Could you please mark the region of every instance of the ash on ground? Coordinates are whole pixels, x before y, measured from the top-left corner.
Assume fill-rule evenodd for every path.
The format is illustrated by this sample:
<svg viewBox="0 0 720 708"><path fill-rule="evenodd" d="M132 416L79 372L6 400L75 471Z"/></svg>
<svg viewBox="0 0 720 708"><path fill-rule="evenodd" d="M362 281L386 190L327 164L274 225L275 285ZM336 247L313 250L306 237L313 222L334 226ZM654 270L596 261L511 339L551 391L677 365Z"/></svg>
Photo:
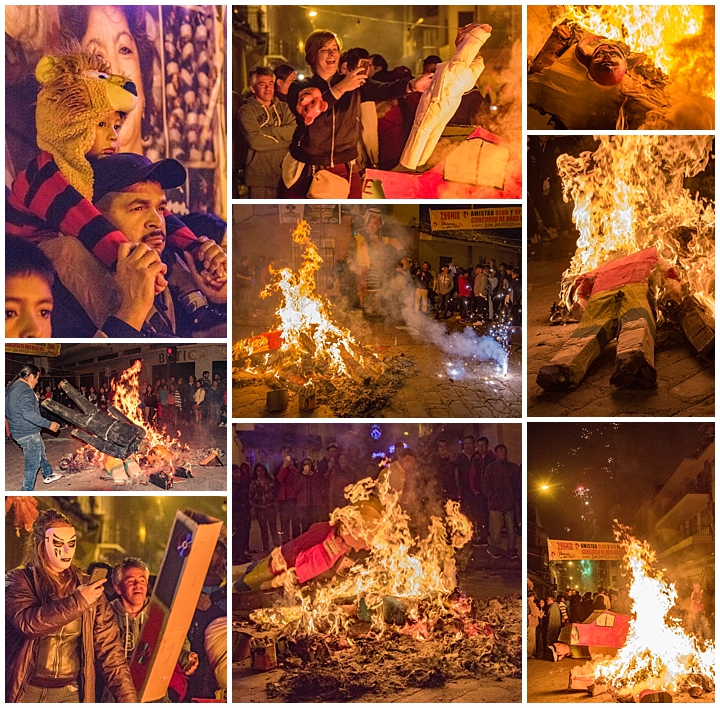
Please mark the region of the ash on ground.
<svg viewBox="0 0 720 708"><path fill-rule="evenodd" d="M521 677L522 657L522 603L518 595L504 598L491 598L485 603L474 601L475 616L471 623L463 623L456 620L437 620L427 640L420 641L403 632L409 627L390 628L379 638L362 635L362 625L356 625L352 640L324 635L303 635L286 641L283 665L285 672L280 680L267 685L268 697L288 702L345 702L363 697L380 696L385 697L409 688L441 687L454 679L488 677L499 680Z"/></svg>

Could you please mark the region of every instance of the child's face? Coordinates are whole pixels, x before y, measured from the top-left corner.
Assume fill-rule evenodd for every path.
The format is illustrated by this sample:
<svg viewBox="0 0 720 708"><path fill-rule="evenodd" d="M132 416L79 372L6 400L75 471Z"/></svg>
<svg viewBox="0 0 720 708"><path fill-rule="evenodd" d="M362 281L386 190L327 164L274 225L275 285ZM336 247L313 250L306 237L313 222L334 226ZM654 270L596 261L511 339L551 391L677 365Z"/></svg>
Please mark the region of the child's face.
<svg viewBox="0 0 720 708"><path fill-rule="evenodd" d="M6 279L6 294L5 299L6 321L5 336L9 338L48 338L52 336L51 313L53 309L53 297L49 284L42 276L32 273L25 276L13 276Z"/></svg>
<svg viewBox="0 0 720 708"><path fill-rule="evenodd" d="M95 135L93 144L87 156L103 157L108 155L115 154L118 150L118 140L120 128L122 127L123 120L118 112L112 112L101 119L95 129Z"/></svg>

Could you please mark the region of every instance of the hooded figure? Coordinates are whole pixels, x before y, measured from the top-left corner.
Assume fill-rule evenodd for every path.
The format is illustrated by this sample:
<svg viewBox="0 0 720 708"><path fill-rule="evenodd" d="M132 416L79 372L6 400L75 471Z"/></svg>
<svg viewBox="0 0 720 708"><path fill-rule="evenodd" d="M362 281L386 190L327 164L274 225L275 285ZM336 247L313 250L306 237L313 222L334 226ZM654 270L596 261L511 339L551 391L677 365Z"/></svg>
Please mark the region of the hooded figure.
<svg viewBox="0 0 720 708"><path fill-rule="evenodd" d="M84 197L90 201L93 197L93 170L86 156L92 147L98 122L110 112L128 113L137 106L137 89L134 83L122 76L110 73L110 65L99 56L79 50L57 56L44 56L37 65L35 75L41 86L38 96L36 114L37 143L39 148L51 154L65 178Z"/></svg>

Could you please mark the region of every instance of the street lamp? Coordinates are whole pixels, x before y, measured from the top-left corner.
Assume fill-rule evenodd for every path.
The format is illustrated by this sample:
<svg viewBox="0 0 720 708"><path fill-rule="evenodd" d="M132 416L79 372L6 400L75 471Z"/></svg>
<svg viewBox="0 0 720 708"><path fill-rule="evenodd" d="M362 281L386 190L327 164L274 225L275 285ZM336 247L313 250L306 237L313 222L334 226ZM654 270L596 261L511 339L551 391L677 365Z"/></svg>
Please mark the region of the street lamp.
<svg viewBox="0 0 720 708"><path fill-rule="evenodd" d="M310 10L308 13L308 16L311 17L316 17L318 13L314 10Z"/></svg>

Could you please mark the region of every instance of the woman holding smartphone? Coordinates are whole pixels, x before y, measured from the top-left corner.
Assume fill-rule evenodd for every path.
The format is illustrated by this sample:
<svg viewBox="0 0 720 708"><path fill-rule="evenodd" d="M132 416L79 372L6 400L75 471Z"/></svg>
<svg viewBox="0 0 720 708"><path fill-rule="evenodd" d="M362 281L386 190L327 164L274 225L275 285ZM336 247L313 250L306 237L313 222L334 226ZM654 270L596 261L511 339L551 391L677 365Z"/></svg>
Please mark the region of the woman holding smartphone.
<svg viewBox="0 0 720 708"><path fill-rule="evenodd" d="M88 585L88 578L73 562L77 541L75 529L69 519L54 509L40 512L28 541L23 565L9 572L6 577L6 702L46 703L95 702L95 672L97 666L118 702L137 702L137 696L122 649L118 628L109 604L103 594L104 577Z"/></svg>
<svg viewBox="0 0 720 708"><path fill-rule="evenodd" d="M310 197L323 198L329 196L357 198L361 196L360 176L352 173L353 164L358 156L357 146L360 135L360 106L362 102L392 100L414 91L424 91L433 79L431 74L384 84L368 78L369 61L344 75L339 72L341 44L339 37L331 30L316 30L309 35L305 43L305 59L313 74L308 79L293 82L288 89L288 105L295 114L298 124L290 146L290 156L296 161L292 167L286 161L283 165L283 179L279 196L301 198ZM320 189L340 190L336 193L312 193L320 184Z"/></svg>

